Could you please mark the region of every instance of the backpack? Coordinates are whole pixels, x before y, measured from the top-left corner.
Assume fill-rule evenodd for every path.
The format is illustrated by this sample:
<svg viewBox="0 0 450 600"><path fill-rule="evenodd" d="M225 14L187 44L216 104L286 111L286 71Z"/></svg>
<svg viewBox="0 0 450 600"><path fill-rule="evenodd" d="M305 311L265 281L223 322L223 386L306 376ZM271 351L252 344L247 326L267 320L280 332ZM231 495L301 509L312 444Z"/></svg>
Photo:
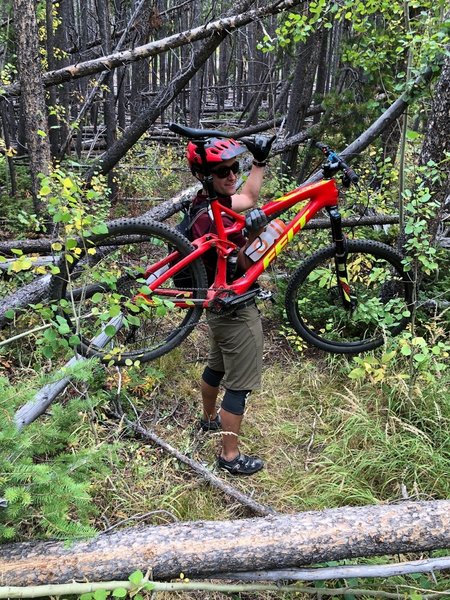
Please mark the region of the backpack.
<svg viewBox="0 0 450 600"><path fill-rule="evenodd" d="M193 241L192 232L192 228L198 218L208 210L208 204L206 201L193 206L191 203L187 208L183 208L183 212L184 214L182 219L175 227L175 229L190 241ZM177 288L182 289L190 289L194 287L192 279L188 269L186 269L174 275L173 280ZM173 250L169 246L169 251Z"/></svg>
<svg viewBox="0 0 450 600"><path fill-rule="evenodd" d="M195 206L191 204L187 207L182 209L183 215L182 220L174 228L189 240L189 241L193 241L192 234L192 228L198 218L208 210L208 206L206 201L199 203Z"/></svg>

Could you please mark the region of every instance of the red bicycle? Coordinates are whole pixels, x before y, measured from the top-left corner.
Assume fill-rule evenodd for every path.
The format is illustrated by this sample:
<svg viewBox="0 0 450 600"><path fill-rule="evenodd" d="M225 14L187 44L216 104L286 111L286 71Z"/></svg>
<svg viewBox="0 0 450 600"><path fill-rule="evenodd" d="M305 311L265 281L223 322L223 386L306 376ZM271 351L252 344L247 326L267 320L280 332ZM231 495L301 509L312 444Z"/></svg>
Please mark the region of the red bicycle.
<svg viewBox="0 0 450 600"><path fill-rule="evenodd" d="M387 336L395 336L408 325L412 297L412 283L402 264L402 256L389 246L374 240L347 240L343 233L338 205L338 187L334 177L342 171L344 184L348 186L357 183L358 176L338 155L323 144L315 143L326 158L323 181L299 187L261 207L269 220L278 218L301 202L298 212L286 222L284 230L272 246L238 279L231 276L230 264L237 248L229 239L230 234L245 229L245 216L219 204L210 177L206 176L209 208L217 230L191 242L179 232L166 224L144 219L122 219L109 223L107 233L72 242L59 261L60 273L51 279L51 297L58 302L57 320L82 355L99 357L104 361L119 365L150 361L176 348L196 326L205 308L215 312L230 311L254 299L262 291L256 284L259 277L320 210L325 209L329 216L332 244L315 252L300 263L290 278L285 295L286 316L293 329L308 343L328 352L354 354L373 349L383 344ZM217 131L194 129L172 123L171 130L199 143L210 137L233 137ZM202 256L213 249L217 254L217 267L213 283L208 285ZM233 216L234 225L225 228L222 217L224 213Z"/></svg>

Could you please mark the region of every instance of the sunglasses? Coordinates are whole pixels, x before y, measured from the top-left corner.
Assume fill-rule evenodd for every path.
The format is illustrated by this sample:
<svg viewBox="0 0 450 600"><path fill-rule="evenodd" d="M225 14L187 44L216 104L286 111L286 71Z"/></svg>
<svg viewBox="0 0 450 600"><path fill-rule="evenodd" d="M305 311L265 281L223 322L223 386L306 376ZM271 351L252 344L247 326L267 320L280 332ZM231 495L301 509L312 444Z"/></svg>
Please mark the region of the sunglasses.
<svg viewBox="0 0 450 600"><path fill-rule="evenodd" d="M240 170L240 165L238 161L236 161L230 166L223 166L211 171L211 173L221 179L226 178L231 174L229 173L237 174Z"/></svg>

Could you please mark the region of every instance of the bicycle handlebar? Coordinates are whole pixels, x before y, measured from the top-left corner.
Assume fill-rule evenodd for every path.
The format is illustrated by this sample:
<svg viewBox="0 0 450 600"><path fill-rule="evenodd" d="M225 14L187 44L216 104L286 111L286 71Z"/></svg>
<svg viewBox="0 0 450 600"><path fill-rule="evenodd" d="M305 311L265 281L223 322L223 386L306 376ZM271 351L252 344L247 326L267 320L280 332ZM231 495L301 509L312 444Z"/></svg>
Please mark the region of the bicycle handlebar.
<svg viewBox="0 0 450 600"><path fill-rule="evenodd" d="M330 169L333 169L333 167L343 171L344 175L344 185L357 184L359 180L359 177L354 170L350 168L340 156L326 145L320 142L314 142L315 147L321 150L323 154L327 157Z"/></svg>

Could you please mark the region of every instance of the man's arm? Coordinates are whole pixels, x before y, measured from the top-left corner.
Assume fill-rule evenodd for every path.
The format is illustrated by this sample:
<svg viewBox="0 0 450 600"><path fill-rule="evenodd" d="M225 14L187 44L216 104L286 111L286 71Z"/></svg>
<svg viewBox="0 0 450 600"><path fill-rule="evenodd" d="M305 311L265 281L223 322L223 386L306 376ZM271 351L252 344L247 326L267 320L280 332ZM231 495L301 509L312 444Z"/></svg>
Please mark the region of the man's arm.
<svg viewBox="0 0 450 600"><path fill-rule="evenodd" d="M249 176L243 185L240 193L232 195L232 208L237 212L245 212L256 206L263 181L264 171L264 166L257 166L253 164Z"/></svg>

